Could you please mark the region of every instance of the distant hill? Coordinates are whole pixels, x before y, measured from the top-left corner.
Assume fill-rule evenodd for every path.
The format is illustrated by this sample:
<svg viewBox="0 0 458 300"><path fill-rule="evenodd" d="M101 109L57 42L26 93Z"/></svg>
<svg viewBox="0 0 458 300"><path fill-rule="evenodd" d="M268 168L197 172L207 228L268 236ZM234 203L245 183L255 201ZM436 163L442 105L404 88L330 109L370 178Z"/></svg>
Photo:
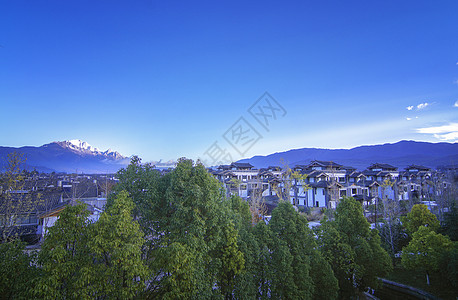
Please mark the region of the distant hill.
<svg viewBox="0 0 458 300"><path fill-rule="evenodd" d="M121 168L126 166L129 162L129 158L123 156L117 152L109 149L106 151L101 151L85 142L78 140L72 140L68 141L54 142L37 147L29 146L16 148L14 147L0 147L0 170L3 171L7 163L7 158L8 154L15 151L23 154L27 159L23 168L30 170L36 169L41 172L63 172L72 173L76 172L81 173L112 173L117 171Z"/></svg>
<svg viewBox="0 0 458 300"><path fill-rule="evenodd" d="M454 165L458 164L458 143L434 143L410 141L402 141L392 144L388 144L365 146L361 146L350 149L331 149L309 148L295 149L263 156L255 156L251 158L238 161L241 162L247 162L258 168L271 166L275 165L280 166L286 162L289 166L294 166L300 164L306 164L313 160L318 160L333 161L340 164L354 167L360 170L364 170L370 165L377 162L390 164L402 169L409 165L413 164L422 165L433 168L442 165Z"/></svg>

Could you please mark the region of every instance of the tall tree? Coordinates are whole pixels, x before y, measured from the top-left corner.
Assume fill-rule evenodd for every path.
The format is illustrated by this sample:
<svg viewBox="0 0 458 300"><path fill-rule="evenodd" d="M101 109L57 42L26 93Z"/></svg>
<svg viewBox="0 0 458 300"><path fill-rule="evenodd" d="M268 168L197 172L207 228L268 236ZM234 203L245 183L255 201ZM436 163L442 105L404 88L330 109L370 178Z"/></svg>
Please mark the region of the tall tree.
<svg viewBox="0 0 458 300"><path fill-rule="evenodd" d="M25 299L32 298L31 289L33 285L33 280L39 276L39 271L35 263L35 254L30 255L24 252L24 244L17 240L6 243L0 244L0 293L2 299Z"/></svg>
<svg viewBox="0 0 458 300"><path fill-rule="evenodd" d="M317 250L317 245L312 231L308 227L307 221L304 216L299 214L290 203L283 202L273 211L269 226L274 236L274 244L273 249L278 249L278 254L273 250L273 256L278 255L281 259L281 266L290 260L287 250L291 257L291 273L281 272L273 272L276 274L282 274L283 280L287 276L291 277L292 294L286 294L287 297L296 297L302 299L332 299L337 296L338 286L337 281L329 265ZM273 264L272 268L276 269L277 265ZM319 262L321 266L316 265Z"/></svg>
<svg viewBox="0 0 458 300"><path fill-rule="evenodd" d="M91 295L102 298L107 297L111 299L129 299L139 295L144 288L144 281L147 275L147 269L141 256L142 246L144 242L142 233L137 222L134 221L131 214L134 206L132 201L128 196L127 192L123 191L116 196L113 203L101 216L97 223L92 225L91 236L88 243L90 253L93 257L94 264L86 268L90 275L90 282L87 283L92 291Z"/></svg>
<svg viewBox="0 0 458 300"><path fill-rule="evenodd" d="M414 234L409 244L403 248L402 261L403 266L408 269L415 269L424 271L426 274L426 280L428 285L430 284L430 280L429 276L431 271L438 271L442 255L451 249L452 243L449 238L440 234L436 233L426 226L420 226Z"/></svg>
<svg viewBox="0 0 458 300"><path fill-rule="evenodd" d="M411 212L409 212L404 220L404 223L409 234L415 233L421 226L425 226L430 228L431 230L436 231L438 230L440 225L438 219L434 214L430 212L427 206L423 204L417 204L412 207Z"/></svg>
<svg viewBox="0 0 458 300"><path fill-rule="evenodd" d="M336 272L345 275L350 275L349 282L345 285L351 289L345 292L353 293L357 291L351 287L362 290L368 287L376 288L379 283L377 277L386 275L390 271L392 267L390 258L386 251L382 248L380 238L376 229L371 230L368 222L364 216L361 204L352 198L344 197L337 207L335 221L331 223L338 232L336 236L341 242L336 245L331 244L331 249L337 249L344 252L339 257L349 256L351 264L351 268L346 270L333 270ZM324 256L329 258L329 253ZM347 263L342 265L346 267ZM330 247L328 245L325 249ZM342 277L339 281L341 283Z"/></svg>
<svg viewBox="0 0 458 300"><path fill-rule="evenodd" d="M141 217L147 230L147 245L150 250L148 255L151 271L156 275L149 286L149 292L152 297L174 297L183 293L182 288L175 283L180 278L185 280L186 294L190 297L208 298L217 293L226 293L232 283L229 277L234 276L244 267L243 256L238 248L238 234L236 229L229 221L230 215L225 204L226 196L219 182L208 173L202 164L194 165L191 160L180 159L175 169L169 173L159 178L155 185L148 189L145 199L145 205ZM182 271L183 260L194 262L183 267L187 269L186 275ZM229 265L228 257L238 260ZM227 251L220 251L224 245L228 247ZM185 252L185 257L177 254ZM190 273L190 278L186 277Z"/></svg>
<svg viewBox="0 0 458 300"><path fill-rule="evenodd" d="M89 237L87 228L89 225L88 217L89 213L84 204L79 204L66 207L61 213L59 218L53 227L50 227L42 246L42 249L39 254L39 262L43 271L43 277L36 280L35 289L35 297L45 299L51 299L88 298L87 292L88 278L85 269L92 261L88 246L88 241Z"/></svg>
<svg viewBox="0 0 458 300"><path fill-rule="evenodd" d="M0 178L0 202L0 233L1 231L0 241L8 242L17 238L21 235L33 233L25 227L21 228L20 225L22 221L29 218L31 214L36 213L37 203L41 197L38 193L33 200L31 192L27 191L25 185L25 174L21 171L27 159L21 153L13 152L8 155L6 169Z"/></svg>

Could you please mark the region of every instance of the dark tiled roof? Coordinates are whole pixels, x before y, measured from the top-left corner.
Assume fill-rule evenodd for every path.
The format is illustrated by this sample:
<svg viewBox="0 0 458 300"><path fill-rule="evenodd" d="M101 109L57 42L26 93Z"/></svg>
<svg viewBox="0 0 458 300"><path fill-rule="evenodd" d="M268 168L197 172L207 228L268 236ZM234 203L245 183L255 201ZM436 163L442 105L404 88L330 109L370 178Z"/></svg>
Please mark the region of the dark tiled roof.
<svg viewBox="0 0 458 300"><path fill-rule="evenodd" d="M316 165L324 167L333 167L340 168L343 166L339 164L332 161L327 161L313 160L309 165L310 167Z"/></svg>
<svg viewBox="0 0 458 300"><path fill-rule="evenodd" d="M241 163L235 162L230 165L231 167L240 168L253 168L254 166L249 163Z"/></svg>
<svg viewBox="0 0 458 300"><path fill-rule="evenodd" d="M427 167L419 165L410 165L404 170L418 169L416 170L423 171L430 171L431 169Z"/></svg>
<svg viewBox="0 0 458 300"><path fill-rule="evenodd" d="M379 168L383 170L397 170L397 167L392 166L392 165L381 163L375 163L368 167L368 169L379 169Z"/></svg>

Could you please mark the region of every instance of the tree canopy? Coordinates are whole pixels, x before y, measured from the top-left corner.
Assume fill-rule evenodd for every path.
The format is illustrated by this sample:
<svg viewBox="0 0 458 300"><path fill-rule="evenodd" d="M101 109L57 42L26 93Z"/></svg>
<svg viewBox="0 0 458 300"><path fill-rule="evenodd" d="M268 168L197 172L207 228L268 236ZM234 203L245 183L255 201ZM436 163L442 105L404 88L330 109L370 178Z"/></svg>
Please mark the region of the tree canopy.
<svg viewBox="0 0 458 300"><path fill-rule="evenodd" d="M427 206L423 204L417 204L412 207L411 212L409 212L404 220L405 226L410 235L414 233L422 226L427 226L430 230L437 231L440 225L438 220L436 216L431 212L429 210Z"/></svg>

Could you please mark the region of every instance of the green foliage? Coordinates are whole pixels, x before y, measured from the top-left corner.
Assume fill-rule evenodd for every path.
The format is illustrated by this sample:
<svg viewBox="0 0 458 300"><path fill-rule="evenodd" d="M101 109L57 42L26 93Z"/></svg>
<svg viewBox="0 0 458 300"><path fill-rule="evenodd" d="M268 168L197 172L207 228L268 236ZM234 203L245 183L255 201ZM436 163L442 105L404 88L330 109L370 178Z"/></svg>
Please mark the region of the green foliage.
<svg viewBox="0 0 458 300"><path fill-rule="evenodd" d="M33 200L32 193L17 193L16 191L24 190L25 181L24 179L25 173L21 170L27 159L21 154L23 153L13 152L8 154L7 159L7 163L4 174L0 174L0 209L1 213L0 218L0 241L4 242L13 241L23 235L34 233L29 230L25 230L19 226L21 219L29 217L32 213L36 213L37 203ZM36 198L40 199L40 194L36 194Z"/></svg>
<svg viewBox="0 0 458 300"><path fill-rule="evenodd" d="M39 255L39 262L42 267L43 273L43 278L36 280L35 293L36 298L52 299L75 298L84 298L88 278L84 271L84 267L90 265L91 261L87 244L89 237L87 227L89 226L88 217L89 213L84 204L77 204L79 205L69 206L61 212L61 214L54 226L50 227Z"/></svg>
<svg viewBox="0 0 458 300"><path fill-rule="evenodd" d="M412 207L411 212L409 212L404 220L404 224L409 234L413 234L418 230L420 226L427 226L430 230L437 231L440 225L438 220L436 216L428 210L427 206L423 204L417 204Z"/></svg>
<svg viewBox="0 0 458 300"><path fill-rule="evenodd" d="M427 273L431 271L439 271L440 261L442 257L447 251L451 250L452 244L449 238L440 234L436 233L429 228L424 226L420 226L417 231L413 234L413 238L407 246L403 248L402 259L402 264L406 269L421 270Z"/></svg>
<svg viewBox="0 0 458 300"><path fill-rule="evenodd" d="M386 223L378 227L382 243L382 247L393 257L397 253L402 250L402 248L406 246L410 240L402 224L397 220L392 222L391 226Z"/></svg>
<svg viewBox="0 0 458 300"><path fill-rule="evenodd" d="M458 242L453 242L452 247L446 251L443 252L439 260L439 271L442 279L445 282L451 284L456 290L458 287Z"/></svg>
<svg viewBox="0 0 458 300"><path fill-rule="evenodd" d="M131 213L134 205L125 192L120 192L117 197L113 199L112 205L103 213L97 223L91 224L88 219L89 214L85 204L77 204L66 207L61 213L54 226L50 228L39 254L39 260L43 273L42 277L35 280L34 296L38 298L51 299L65 299L76 298L81 299L104 298L116 298L129 299L139 294L144 288L144 280L147 274L147 270L141 258L141 248L144 242L139 226L132 218Z"/></svg>
<svg viewBox="0 0 458 300"><path fill-rule="evenodd" d="M449 238L453 241L458 241L458 208L456 205L455 201L453 201L449 209L449 211L444 214L444 220L442 225L443 233L444 233L449 236Z"/></svg>
<svg viewBox="0 0 458 300"><path fill-rule="evenodd" d="M138 295L144 288L143 280L147 277L147 269L141 257L141 249L144 242L142 233L137 222L133 221L131 214L134 206L132 201L128 196L127 192L122 190L114 200L113 204L103 213L97 223L93 224L91 230L91 238L88 243L90 253L95 263L84 268L91 275L88 279L88 284L92 291L91 295L103 297L128 299Z"/></svg>
<svg viewBox="0 0 458 300"><path fill-rule="evenodd" d="M137 206L142 205L141 216L142 227L147 238L145 252L150 271L154 275L151 281L148 292L151 297L158 297L175 298L184 295L191 297L209 298L216 293L226 294L232 294L237 277L244 268L244 254L239 250L238 227L246 223L247 214L246 209L235 197L231 203L226 203L226 197L218 180L212 177L201 164L194 165L191 160L181 159L176 168L171 172L152 181L146 192L141 193L138 198L143 200L135 202ZM240 213L231 213L231 205ZM212 289L216 285L219 289Z"/></svg>
<svg viewBox="0 0 458 300"><path fill-rule="evenodd" d="M306 299L331 299L336 298L338 288L337 281L329 265L322 257L320 253L316 250L317 246L313 233L308 227L306 219L294 210L293 206L289 203L283 202L273 211L269 226L272 232L271 240L273 279L272 278L273 293L280 297Z"/></svg>
<svg viewBox="0 0 458 300"><path fill-rule="evenodd" d="M377 277L386 275L392 269L390 257L387 253L381 246L381 242L377 230L371 230L369 224L363 214L362 206L352 198L343 197L336 210L336 217L334 222L328 221L324 222L318 232L318 240L320 250L324 257L330 264L339 282L340 291L339 292L341 297L346 298L353 296L356 292L355 288L360 290L364 290L368 287L375 288L379 285Z"/></svg>
<svg viewBox="0 0 458 300"><path fill-rule="evenodd" d="M14 241L0 244L0 293L2 299L24 299L31 298L31 293L32 281L39 275L38 270L33 263L35 257L24 252L24 244L17 240Z"/></svg>

